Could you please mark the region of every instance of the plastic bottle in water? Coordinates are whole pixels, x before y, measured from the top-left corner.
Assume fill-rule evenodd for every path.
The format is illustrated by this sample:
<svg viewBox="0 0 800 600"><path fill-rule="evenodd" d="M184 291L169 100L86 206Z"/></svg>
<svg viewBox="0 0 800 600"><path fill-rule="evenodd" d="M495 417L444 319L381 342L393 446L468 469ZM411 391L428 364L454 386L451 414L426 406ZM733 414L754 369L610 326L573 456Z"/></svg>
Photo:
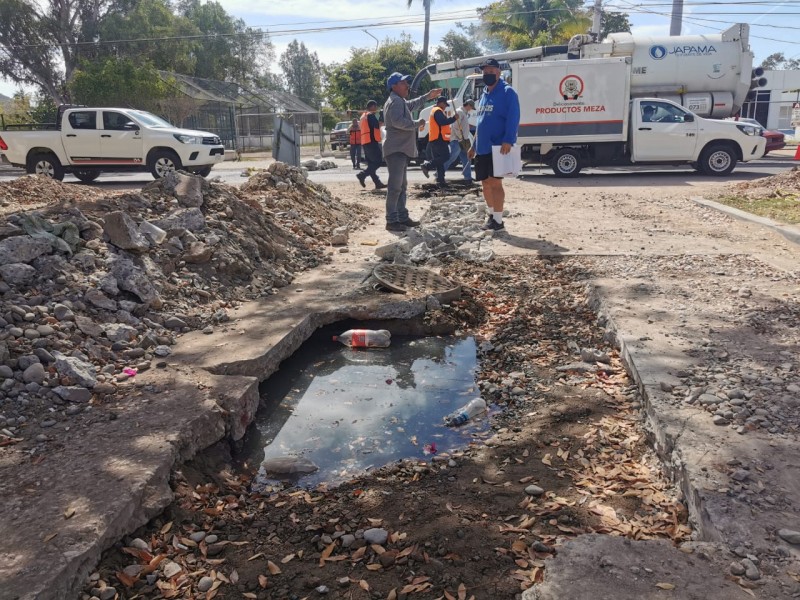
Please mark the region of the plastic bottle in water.
<svg viewBox="0 0 800 600"><path fill-rule="evenodd" d="M351 329L337 336L332 337L332 341L338 341L345 345L353 348L362 347L386 347L390 346L391 334L388 330L379 330Z"/></svg>
<svg viewBox="0 0 800 600"><path fill-rule="evenodd" d="M446 425L451 427L460 425L468 421L477 415L487 410L487 406L485 401L479 397L472 400L467 404L444 418Z"/></svg>

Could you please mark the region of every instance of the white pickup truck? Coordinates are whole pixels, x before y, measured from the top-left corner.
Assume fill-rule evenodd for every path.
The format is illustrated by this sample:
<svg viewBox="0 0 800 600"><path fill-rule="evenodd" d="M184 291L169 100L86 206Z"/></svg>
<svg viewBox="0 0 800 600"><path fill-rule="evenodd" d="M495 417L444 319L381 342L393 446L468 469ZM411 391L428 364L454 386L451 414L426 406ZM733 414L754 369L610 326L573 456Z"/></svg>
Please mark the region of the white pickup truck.
<svg viewBox="0 0 800 600"><path fill-rule="evenodd" d="M156 180L172 170L185 170L204 176L209 174L213 165L224 160L225 149L219 137L212 133L181 129L150 113L138 110L119 108L60 107L56 124L38 126L5 126L0 133L0 161L24 168L30 173L41 174L61 181L68 171L84 182L94 181L103 171L150 171Z"/></svg>

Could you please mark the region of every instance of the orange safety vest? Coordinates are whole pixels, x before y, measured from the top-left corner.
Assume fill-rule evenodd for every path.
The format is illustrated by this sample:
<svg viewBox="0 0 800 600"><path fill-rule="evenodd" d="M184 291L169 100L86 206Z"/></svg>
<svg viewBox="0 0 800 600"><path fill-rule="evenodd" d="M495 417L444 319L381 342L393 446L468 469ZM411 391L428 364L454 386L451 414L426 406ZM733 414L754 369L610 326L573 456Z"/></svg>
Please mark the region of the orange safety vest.
<svg viewBox="0 0 800 600"><path fill-rule="evenodd" d="M451 138L451 125L440 126L436 121L435 118L436 111L440 111L444 114L443 109L435 105L430 114L429 123L429 141L435 141L439 139L449 142Z"/></svg>
<svg viewBox="0 0 800 600"><path fill-rule="evenodd" d="M350 145L360 145L360 141L361 135L360 129L349 129L349 141Z"/></svg>
<svg viewBox="0 0 800 600"><path fill-rule="evenodd" d="M364 145L374 142L381 142L381 135L380 128L376 128L373 130L374 136L374 140L372 137L368 121L368 117L371 113L367 111L362 114L360 123L361 129L361 144Z"/></svg>

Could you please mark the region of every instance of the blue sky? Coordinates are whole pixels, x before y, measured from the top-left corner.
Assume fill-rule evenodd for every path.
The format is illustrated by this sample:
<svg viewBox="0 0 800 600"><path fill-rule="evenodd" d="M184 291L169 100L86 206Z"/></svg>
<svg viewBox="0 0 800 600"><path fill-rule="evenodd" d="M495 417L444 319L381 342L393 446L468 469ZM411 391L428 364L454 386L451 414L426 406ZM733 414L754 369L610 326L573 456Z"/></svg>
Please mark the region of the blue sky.
<svg viewBox="0 0 800 600"><path fill-rule="evenodd" d="M275 0L269 2L255 2L251 0L219 0L228 12L244 20L249 25L270 30L278 56L293 39L301 40L326 63L344 60L352 47L374 48L376 41L364 29L380 40L407 32L421 46L423 30L422 0L415 0L409 10L406 0ZM685 0L683 34L718 33L734 22L751 23L751 44L757 64L771 53L781 51L788 57L800 56L800 37L796 33L800 28L800 0L784 0L780 2L765 0ZM629 13L635 35L668 35L672 0L604 0L602 4L609 9ZM475 8L488 5L492 0L434 0L432 10L431 45L435 46L444 34L455 26L455 21L474 23ZM290 30L305 30L333 26L349 27L343 31L298 33ZM10 96L16 88L13 84L0 80L0 93ZM369 23L384 22L390 25L383 27L368 27Z"/></svg>

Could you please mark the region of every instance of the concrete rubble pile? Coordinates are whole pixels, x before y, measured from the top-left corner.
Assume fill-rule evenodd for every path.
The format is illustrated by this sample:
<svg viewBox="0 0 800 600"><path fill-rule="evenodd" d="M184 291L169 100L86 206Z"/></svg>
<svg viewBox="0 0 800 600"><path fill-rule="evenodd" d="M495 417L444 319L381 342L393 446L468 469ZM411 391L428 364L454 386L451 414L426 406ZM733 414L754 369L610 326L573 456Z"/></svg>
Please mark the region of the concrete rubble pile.
<svg viewBox="0 0 800 600"><path fill-rule="evenodd" d="M419 228L414 228L404 232L399 240L376 248L375 253L381 259L396 264L426 266L431 267L441 266L443 258L456 257L472 262L487 262L493 259L494 253L492 248L493 232L481 230L487 216L485 201L476 188L465 188L457 194L451 193L446 196L431 197L430 207Z"/></svg>
<svg viewBox="0 0 800 600"><path fill-rule="evenodd" d="M277 163L255 176L240 190L196 176L176 173L146 186L141 192L111 196L83 186L72 186L33 176L0 185L3 219L0 225L0 443L44 442L49 439L45 429L28 427L34 422L45 428L86 410L94 396L114 395L125 380L155 364L163 367L178 334L196 328L212 334L214 326L229 319L227 311L238 302L267 295L290 283L295 274L329 260L331 231L339 226L356 223L366 209L344 205L324 188L307 181L304 170Z"/></svg>

